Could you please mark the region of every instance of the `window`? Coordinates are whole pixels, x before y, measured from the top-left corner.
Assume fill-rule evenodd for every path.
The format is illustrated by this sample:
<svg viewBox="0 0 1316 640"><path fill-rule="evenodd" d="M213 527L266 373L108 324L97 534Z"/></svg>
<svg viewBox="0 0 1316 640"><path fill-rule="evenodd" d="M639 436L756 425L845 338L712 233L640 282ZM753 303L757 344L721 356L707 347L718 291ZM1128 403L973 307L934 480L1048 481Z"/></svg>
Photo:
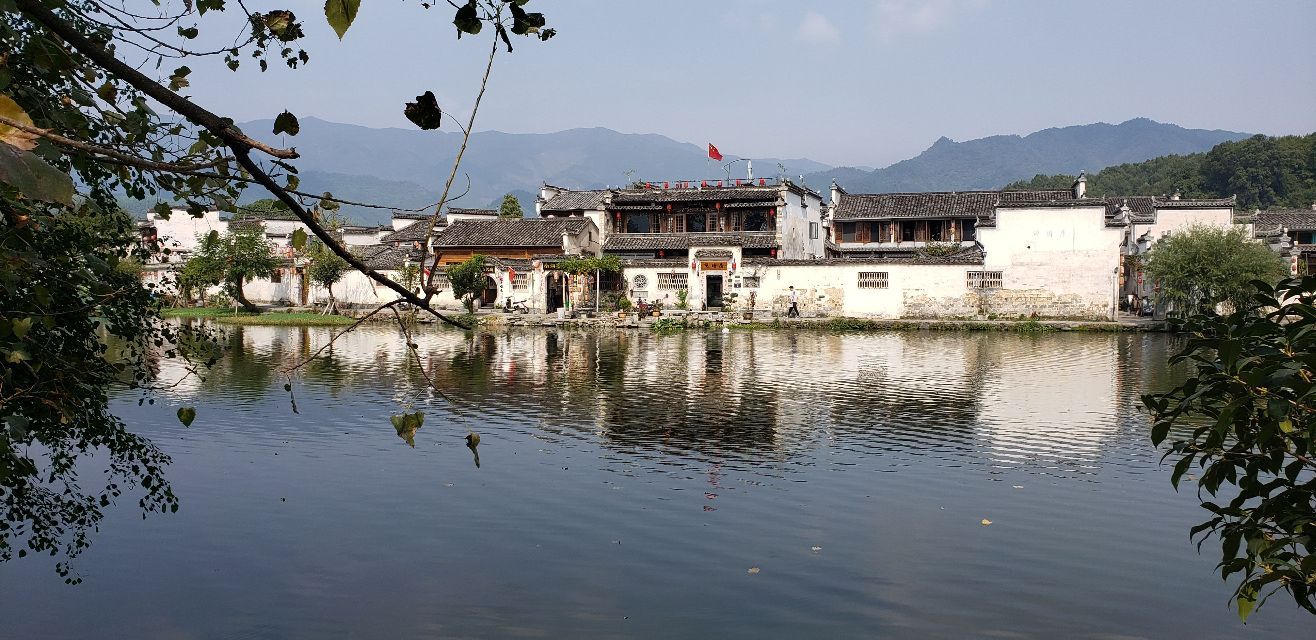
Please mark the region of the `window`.
<svg viewBox="0 0 1316 640"><path fill-rule="evenodd" d="M962 235L961 240L968 241L972 241L976 239L976 222L973 220L964 220L962 224Z"/></svg>
<svg viewBox="0 0 1316 640"><path fill-rule="evenodd" d="M853 222L847 222L841 224L842 236L842 242L857 242L857 225Z"/></svg>
<svg viewBox="0 0 1316 640"><path fill-rule="evenodd" d="M858 288L863 289L884 289L888 288L888 272L858 272Z"/></svg>
<svg viewBox="0 0 1316 640"><path fill-rule="evenodd" d="M1003 285L1002 271L969 271L967 274L967 287L971 289L1000 289Z"/></svg>
<svg viewBox="0 0 1316 640"><path fill-rule="evenodd" d="M693 233L706 231L706 226L707 218L706 214L700 213L698 214L689 214L686 218L686 231Z"/></svg>
<svg viewBox="0 0 1316 640"><path fill-rule="evenodd" d="M819 223L815 222L810 222L810 239L819 239L820 227Z"/></svg>
<svg viewBox="0 0 1316 640"><path fill-rule="evenodd" d="M649 233L651 230L651 220L649 214L626 214L625 219L625 233Z"/></svg>
<svg viewBox="0 0 1316 640"><path fill-rule="evenodd" d="M529 290L529 273L514 273L511 281L512 289L515 290Z"/></svg>
<svg viewBox="0 0 1316 640"><path fill-rule="evenodd" d="M282 282L283 270L275 268L272 272L270 280L273 283L277 284Z"/></svg>
<svg viewBox="0 0 1316 640"><path fill-rule="evenodd" d="M762 212L754 212L745 214L744 231L771 231L772 229L767 216Z"/></svg>
<svg viewBox="0 0 1316 640"><path fill-rule="evenodd" d="M760 277L756 276L747 276L743 278L743 286L746 288L760 288Z"/></svg>
<svg viewBox="0 0 1316 640"><path fill-rule="evenodd" d="M911 222L901 222L899 225L899 229L898 238L902 241L915 241L915 225Z"/></svg>
<svg viewBox="0 0 1316 640"><path fill-rule="evenodd" d="M434 275L433 283L437 290L444 290L449 288L449 281L447 273L444 271L440 271Z"/></svg>
<svg viewBox="0 0 1316 640"><path fill-rule="evenodd" d="M943 221L929 221L929 237L931 241L943 241Z"/></svg>
<svg viewBox="0 0 1316 640"><path fill-rule="evenodd" d="M676 290L687 289L688 277L688 273L659 273L657 276L657 289L662 290Z"/></svg>
<svg viewBox="0 0 1316 640"><path fill-rule="evenodd" d="M887 238L883 231L884 223L874 222L868 222L869 230L869 242L881 242L886 240Z"/></svg>

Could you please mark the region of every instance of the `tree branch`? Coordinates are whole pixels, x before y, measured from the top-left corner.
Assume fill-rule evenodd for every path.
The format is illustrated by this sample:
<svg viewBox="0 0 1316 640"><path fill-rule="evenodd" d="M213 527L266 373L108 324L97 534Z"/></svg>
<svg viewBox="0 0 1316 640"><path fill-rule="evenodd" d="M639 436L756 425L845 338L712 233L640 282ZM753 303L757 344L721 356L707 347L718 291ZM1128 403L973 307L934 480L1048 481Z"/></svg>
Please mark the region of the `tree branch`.
<svg viewBox="0 0 1316 640"><path fill-rule="evenodd" d="M230 119L222 118L158 83L117 58L110 52L84 35L49 9L39 0L14 0L15 4L23 14L61 38L74 49L101 67L180 115L212 132L233 149L258 150L271 156L283 159L292 159L300 156L294 149L284 149L276 148L249 137L236 128Z"/></svg>

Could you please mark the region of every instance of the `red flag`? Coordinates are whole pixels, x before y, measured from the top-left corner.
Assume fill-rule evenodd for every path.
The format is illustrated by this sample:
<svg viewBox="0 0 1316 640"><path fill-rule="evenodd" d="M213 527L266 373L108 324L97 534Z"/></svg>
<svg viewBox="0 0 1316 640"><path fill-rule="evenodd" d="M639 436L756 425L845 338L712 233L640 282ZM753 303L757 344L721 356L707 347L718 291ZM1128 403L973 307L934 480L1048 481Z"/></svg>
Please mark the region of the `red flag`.
<svg viewBox="0 0 1316 640"><path fill-rule="evenodd" d="M723 158L722 154L719 151L713 144L709 143L708 146L708 157L716 161L721 161Z"/></svg>

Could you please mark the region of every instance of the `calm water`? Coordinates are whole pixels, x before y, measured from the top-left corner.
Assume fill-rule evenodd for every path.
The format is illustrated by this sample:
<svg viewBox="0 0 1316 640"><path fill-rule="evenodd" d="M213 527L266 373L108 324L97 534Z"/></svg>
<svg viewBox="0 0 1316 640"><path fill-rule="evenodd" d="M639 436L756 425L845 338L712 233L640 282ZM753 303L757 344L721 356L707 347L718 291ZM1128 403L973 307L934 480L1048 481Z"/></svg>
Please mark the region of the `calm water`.
<svg viewBox="0 0 1316 640"><path fill-rule="evenodd" d="M122 500L77 565L85 584L69 588L52 572L53 558L30 558L0 566L0 638L776 637L1039 638L1316 638L1312 619L1278 596L1244 627L1226 606L1228 589L1212 572L1216 550L1197 556L1186 530L1205 516L1190 492L1175 494L1148 440L1136 396L1173 381L1163 364L1171 345L1165 336L900 333L854 335L772 332L663 336L532 331L474 336L434 330L417 341L452 405L425 392L394 331L373 327L351 335L297 379L295 415L277 370L326 342L326 329L231 329L229 358L204 382L189 380L160 407L121 403L122 416L174 456L170 477L184 504L178 514L141 519L132 500ZM403 406L423 407L428 416L410 448L388 421ZM172 417L177 404L196 404L198 421L188 430ZM461 439L470 427L482 434L479 469Z"/></svg>

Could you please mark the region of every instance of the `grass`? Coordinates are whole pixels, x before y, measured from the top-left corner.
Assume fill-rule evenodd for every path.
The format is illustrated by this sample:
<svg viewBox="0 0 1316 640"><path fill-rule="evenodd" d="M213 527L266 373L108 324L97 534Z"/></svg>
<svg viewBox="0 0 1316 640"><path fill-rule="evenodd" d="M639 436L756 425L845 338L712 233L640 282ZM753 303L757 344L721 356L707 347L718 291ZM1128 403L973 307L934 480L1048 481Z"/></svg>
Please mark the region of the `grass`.
<svg viewBox="0 0 1316 640"><path fill-rule="evenodd" d="M240 311L236 313L226 308L170 308L163 311L162 316L168 318L200 318L209 319L219 323L239 325L283 326L344 326L354 323L355 319L344 316L297 312L277 312L253 313Z"/></svg>

